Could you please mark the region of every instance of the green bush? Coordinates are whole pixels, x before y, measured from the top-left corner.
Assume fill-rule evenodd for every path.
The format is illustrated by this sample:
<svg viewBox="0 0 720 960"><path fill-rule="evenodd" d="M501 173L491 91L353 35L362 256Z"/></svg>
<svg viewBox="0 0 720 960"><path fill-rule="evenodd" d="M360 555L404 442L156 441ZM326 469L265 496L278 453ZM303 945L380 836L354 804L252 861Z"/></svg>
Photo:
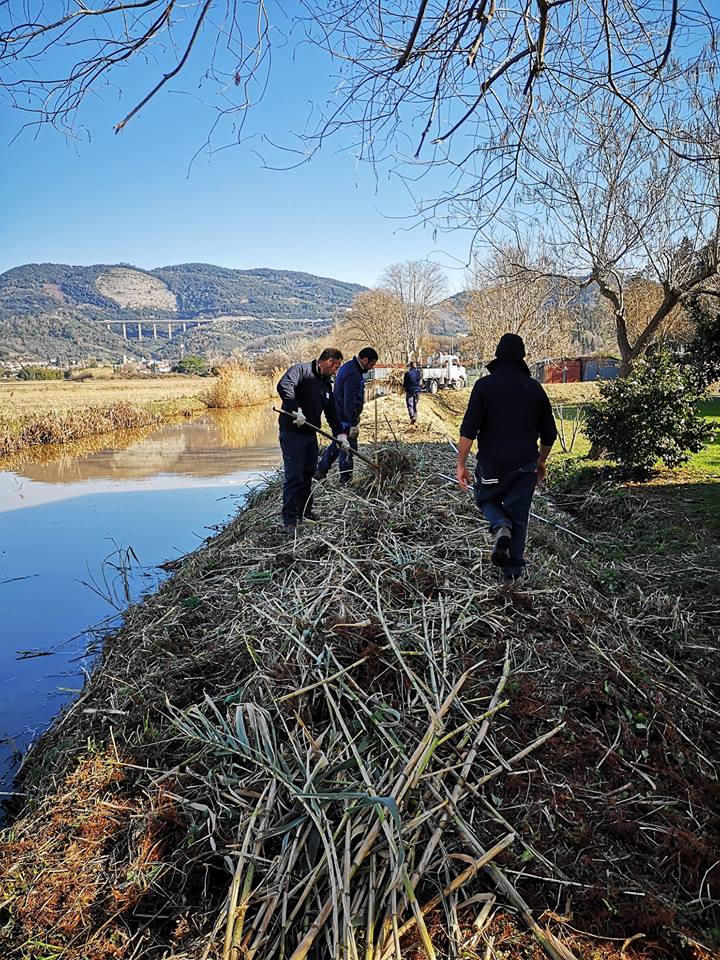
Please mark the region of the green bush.
<svg viewBox="0 0 720 960"><path fill-rule="evenodd" d="M606 383L601 389L602 402L590 405L587 412L586 431L594 449L618 464L622 475L641 479L649 477L658 460L673 468L686 461L692 453L699 452L710 437L710 429L697 411L696 406L701 394L697 386L667 354L659 353L650 358L639 360L628 377Z"/></svg>
<svg viewBox="0 0 720 960"><path fill-rule="evenodd" d="M189 355L180 360L173 368L173 372L203 376L209 374L209 364L203 357L195 355Z"/></svg>
<svg viewBox="0 0 720 960"><path fill-rule="evenodd" d="M18 374L18 378L24 380L56 380L63 379L63 371L58 369L39 366L27 366L22 368Z"/></svg>
<svg viewBox="0 0 720 960"><path fill-rule="evenodd" d="M695 334L687 345L686 350L679 359L691 382L697 386L698 390L704 390L713 383L720 380L720 314L708 311L699 300L695 299L689 305L688 312L695 325Z"/></svg>

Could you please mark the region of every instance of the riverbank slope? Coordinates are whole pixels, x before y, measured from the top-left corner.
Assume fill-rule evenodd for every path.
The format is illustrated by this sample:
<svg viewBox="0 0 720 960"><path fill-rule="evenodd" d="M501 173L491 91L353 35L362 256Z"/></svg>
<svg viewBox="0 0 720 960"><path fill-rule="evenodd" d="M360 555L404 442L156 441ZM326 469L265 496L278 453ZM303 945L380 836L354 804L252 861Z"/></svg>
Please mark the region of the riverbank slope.
<svg viewBox="0 0 720 960"><path fill-rule="evenodd" d="M710 958L718 924L718 688L715 623L717 569L702 541L687 541L682 563L693 570L694 593L681 596L669 568L628 554L623 527L643 522L643 504L636 497L603 518L601 494L570 516L542 496L533 508L546 520L571 528L583 541L538 519L530 530L530 576L521 591L504 592L489 561L489 545L471 499L438 477L452 471L453 455L442 434L453 428L439 403L427 404L417 433L406 434L399 397L379 405L378 431L423 440L392 448L382 482L362 467L349 491L331 477L319 485L316 508L323 518L288 539L278 529L280 482L270 481L224 531L182 562L158 593L130 610L79 698L29 756L24 772L25 807L0 842L1 927L8 956L100 960L135 956L212 957L446 956L462 942L466 957ZM370 409L365 436L375 431Z"/></svg>

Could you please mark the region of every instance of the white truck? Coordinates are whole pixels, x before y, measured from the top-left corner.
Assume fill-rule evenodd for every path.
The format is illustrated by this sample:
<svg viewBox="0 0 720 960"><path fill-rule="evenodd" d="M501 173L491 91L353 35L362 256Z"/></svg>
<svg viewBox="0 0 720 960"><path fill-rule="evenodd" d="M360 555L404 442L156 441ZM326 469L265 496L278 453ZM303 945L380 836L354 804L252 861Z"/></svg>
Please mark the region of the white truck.
<svg viewBox="0 0 720 960"><path fill-rule="evenodd" d="M459 363L459 359L457 355L439 353L427 359L426 364L421 367L421 371L423 386L432 394L436 394L439 388L451 387L455 389L463 389L467 383L467 377L466 368Z"/></svg>

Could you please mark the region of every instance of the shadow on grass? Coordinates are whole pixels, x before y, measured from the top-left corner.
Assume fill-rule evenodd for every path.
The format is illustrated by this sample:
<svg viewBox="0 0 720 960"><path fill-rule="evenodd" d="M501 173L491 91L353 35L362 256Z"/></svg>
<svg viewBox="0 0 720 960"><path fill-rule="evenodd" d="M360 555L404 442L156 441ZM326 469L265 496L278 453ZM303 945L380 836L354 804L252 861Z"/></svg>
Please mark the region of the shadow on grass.
<svg viewBox="0 0 720 960"><path fill-rule="evenodd" d="M720 545L720 477L692 470L662 471L643 483L623 480L613 466L601 461L589 461L569 457L555 462L551 469L550 480L552 492L571 512L581 513L586 524L596 529L606 527L611 520L626 527L627 538L636 541L639 537L649 546L654 545L664 553L677 553L699 544L706 538L708 545ZM622 536L622 527L618 527L618 533Z"/></svg>
<svg viewBox="0 0 720 960"><path fill-rule="evenodd" d="M672 519L673 526L687 524L703 527L712 537L712 541L716 544L720 543L720 478L671 479L668 483L661 476L645 484L628 484L626 488L630 493L645 500L649 503L665 509Z"/></svg>

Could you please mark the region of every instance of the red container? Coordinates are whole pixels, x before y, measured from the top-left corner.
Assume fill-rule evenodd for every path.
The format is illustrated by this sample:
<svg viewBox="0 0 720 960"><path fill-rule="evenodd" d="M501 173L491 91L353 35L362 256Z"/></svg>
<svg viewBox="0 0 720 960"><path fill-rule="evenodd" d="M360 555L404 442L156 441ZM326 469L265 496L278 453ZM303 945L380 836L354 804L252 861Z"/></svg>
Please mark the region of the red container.
<svg viewBox="0 0 720 960"><path fill-rule="evenodd" d="M581 382L582 376L582 364L580 360L576 359L569 359L565 360L554 360L546 363L544 383L552 383Z"/></svg>

